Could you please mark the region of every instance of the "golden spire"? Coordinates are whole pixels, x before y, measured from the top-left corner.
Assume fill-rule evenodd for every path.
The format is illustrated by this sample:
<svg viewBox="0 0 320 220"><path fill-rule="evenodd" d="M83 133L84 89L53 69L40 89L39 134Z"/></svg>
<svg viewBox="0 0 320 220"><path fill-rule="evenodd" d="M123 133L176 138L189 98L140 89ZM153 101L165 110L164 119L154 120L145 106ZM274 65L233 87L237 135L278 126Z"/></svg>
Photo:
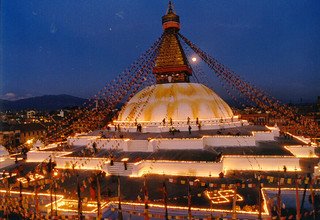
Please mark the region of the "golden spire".
<svg viewBox="0 0 320 220"><path fill-rule="evenodd" d="M173 5L171 1L169 1L168 9L167 9L166 13L162 18L162 25L164 32L163 40L160 45L159 51L153 71L156 77L157 83L167 83L186 82L190 82L189 77L192 73L192 70L188 62L182 47L180 43L179 38L177 34L180 29L180 20L179 16L175 13L173 9Z"/></svg>

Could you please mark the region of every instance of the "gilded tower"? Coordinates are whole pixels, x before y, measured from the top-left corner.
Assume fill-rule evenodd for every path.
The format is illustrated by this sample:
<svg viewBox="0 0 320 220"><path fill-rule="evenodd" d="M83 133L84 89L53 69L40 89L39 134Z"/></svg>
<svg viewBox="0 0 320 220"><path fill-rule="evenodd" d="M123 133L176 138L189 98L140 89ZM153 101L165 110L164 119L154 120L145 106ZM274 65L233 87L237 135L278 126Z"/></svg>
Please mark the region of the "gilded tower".
<svg viewBox="0 0 320 220"><path fill-rule="evenodd" d="M157 84L169 83L190 82L189 78L192 74L192 70L189 64L181 45L177 34L180 29L180 19L178 15L174 11L171 1L169 1L169 5L166 14L162 18L162 26L164 31L163 35L163 39L160 45L159 52L153 71L156 77Z"/></svg>

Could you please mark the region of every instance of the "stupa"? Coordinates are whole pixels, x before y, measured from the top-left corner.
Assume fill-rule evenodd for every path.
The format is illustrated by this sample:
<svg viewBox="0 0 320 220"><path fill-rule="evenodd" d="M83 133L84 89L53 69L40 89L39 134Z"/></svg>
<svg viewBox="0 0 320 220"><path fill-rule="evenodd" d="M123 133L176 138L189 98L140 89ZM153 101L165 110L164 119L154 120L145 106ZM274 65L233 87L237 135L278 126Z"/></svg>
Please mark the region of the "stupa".
<svg viewBox="0 0 320 220"><path fill-rule="evenodd" d="M170 2L168 9L162 20L162 24L164 32L158 48L152 73L155 77L157 84L146 87L136 94L123 106L116 119L110 124L108 129L97 130L68 137L67 142L57 143L28 152L26 163L41 163L49 158L54 161L58 170L77 171L96 173L102 171L106 173L107 184L103 188L109 187L115 182L113 177L118 177L118 203L120 208L120 200L130 211L142 206L141 201L136 202L139 188L133 188L134 184L144 186L146 176L150 175L149 195L155 195L150 209L152 213L159 212L159 202L162 198L157 187L165 178L169 178L172 195L167 195L171 200L170 213L177 213L184 216L188 205L191 211L191 195L185 196L187 191L182 185L203 187L198 189L193 188L192 198L197 198L192 203L197 209L201 216L208 216L208 211L221 212L231 213L229 206L237 201L241 203L241 214L240 219L255 219L258 212L246 211L241 201L249 200L258 194L248 194L248 189L241 191L244 184L237 188L240 195L238 200L231 199L238 195L229 189L237 186L237 184L228 184L228 190L222 191L227 187L221 181L229 181L237 172L245 184L248 179L245 174L259 172L277 173L277 178L284 167L287 172L309 172L319 160L315 153L315 146L306 146L309 141L289 134L281 135L278 126L249 125L247 121L239 119L233 112L228 104L219 97L215 92L204 85L190 82L193 72L179 40L180 20L178 15L174 11ZM81 198L75 201L75 194L69 193L73 200L65 199L60 203L59 211L73 212L76 203L80 208ZM76 174L78 195L82 194L80 185L89 185L89 181L84 176L81 180ZM266 199L257 203L264 206L263 215L269 215ZM121 200L120 187L120 177L124 182L121 191L128 189ZM113 207L116 202L110 199L109 208ZM147 217L147 205L144 204L145 210L140 209ZM116 218L111 215L106 210L105 217ZM255 191L253 184L248 182L248 187ZM90 210L87 214L96 214L97 210ZM75 182L75 178L69 178L70 184ZM91 208L93 203L87 203ZM67 210L65 204L69 204Z"/></svg>
<svg viewBox="0 0 320 220"><path fill-rule="evenodd" d="M188 130L189 126L201 126L202 129L208 129L230 127L238 126L241 124L238 119L233 113L229 105L212 90L204 85L199 83L191 83L190 78L193 72L177 35L180 29L180 18L174 11L173 6L170 2L166 14L162 17L163 39L160 45L158 54L156 58L155 65L152 72L156 79L156 84L146 87L131 98L121 110L114 124L128 131L135 131L138 123L142 126L141 132L162 132L172 128L184 131Z"/></svg>

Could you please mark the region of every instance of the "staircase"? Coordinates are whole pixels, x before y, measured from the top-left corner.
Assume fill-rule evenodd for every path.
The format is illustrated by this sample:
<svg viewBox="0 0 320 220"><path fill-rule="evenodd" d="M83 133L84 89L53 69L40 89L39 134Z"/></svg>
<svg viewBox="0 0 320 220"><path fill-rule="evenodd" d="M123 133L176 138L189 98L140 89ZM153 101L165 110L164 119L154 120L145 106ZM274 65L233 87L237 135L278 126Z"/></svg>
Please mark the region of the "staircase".
<svg viewBox="0 0 320 220"><path fill-rule="evenodd" d="M127 163L127 170L125 170L124 163L125 162L114 162L113 166L112 166L109 164L104 168L107 169L107 173L109 173L111 175L128 176L132 174L133 168L134 165L131 163Z"/></svg>

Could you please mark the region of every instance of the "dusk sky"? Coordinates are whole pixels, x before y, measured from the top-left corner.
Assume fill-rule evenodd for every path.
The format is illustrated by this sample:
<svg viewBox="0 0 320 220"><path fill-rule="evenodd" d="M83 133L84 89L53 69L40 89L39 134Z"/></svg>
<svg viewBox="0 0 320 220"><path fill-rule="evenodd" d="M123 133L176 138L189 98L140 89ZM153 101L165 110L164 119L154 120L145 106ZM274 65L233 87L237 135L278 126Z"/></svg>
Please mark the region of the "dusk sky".
<svg viewBox="0 0 320 220"><path fill-rule="evenodd" d="M97 93L105 84L119 74L144 52L162 34L161 17L165 12L169 1L163 0L31 0L2 0L1 5L1 47L0 98L13 99L50 94L67 94L87 98ZM283 101L315 101L320 92L320 0L201 0L196 1L174 0L175 9L181 20L181 33L205 51L233 70L244 79L254 84Z"/></svg>

